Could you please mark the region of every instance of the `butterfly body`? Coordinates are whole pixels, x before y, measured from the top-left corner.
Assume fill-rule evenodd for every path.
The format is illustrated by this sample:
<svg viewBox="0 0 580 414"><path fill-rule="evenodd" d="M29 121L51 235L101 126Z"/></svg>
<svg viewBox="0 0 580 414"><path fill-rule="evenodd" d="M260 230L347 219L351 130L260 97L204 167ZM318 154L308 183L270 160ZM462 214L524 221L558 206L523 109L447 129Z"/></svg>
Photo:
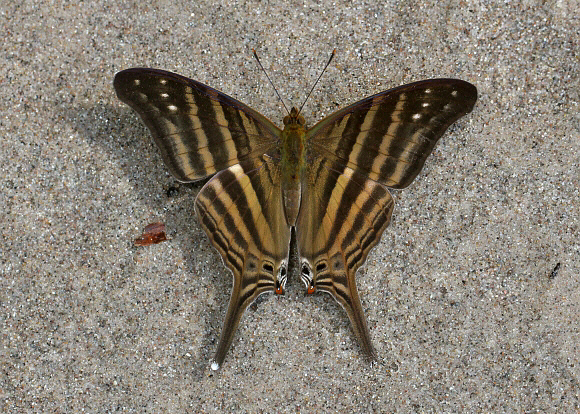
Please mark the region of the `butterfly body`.
<svg viewBox="0 0 580 414"><path fill-rule="evenodd" d="M293 107L288 115L284 119L284 129L281 133L281 138L280 149L281 147L280 162L282 188L286 219L289 226L294 226L300 209L301 187L302 178L306 167L305 150L305 130L304 126L305 120L299 113L297 109Z"/></svg>
<svg viewBox="0 0 580 414"><path fill-rule="evenodd" d="M285 118L283 130L246 105L206 85L173 73L154 69L135 68L122 71L115 76L114 86L119 98L137 111L150 130L170 171L178 180L188 182L214 175L200 191L194 204L201 226L233 275L233 286L224 325L211 368L218 369L222 364L244 310L260 295L267 292L283 293L287 279L290 236L294 227L300 262L300 275L308 293L322 291L330 294L345 308L364 354L371 358L376 357L356 287L355 274L390 222L394 202L387 188L405 188L416 177L438 140L449 126L472 109L477 98L477 89L467 82L453 79L435 79L409 84L373 95L334 113L307 130L303 116L294 107Z"/></svg>

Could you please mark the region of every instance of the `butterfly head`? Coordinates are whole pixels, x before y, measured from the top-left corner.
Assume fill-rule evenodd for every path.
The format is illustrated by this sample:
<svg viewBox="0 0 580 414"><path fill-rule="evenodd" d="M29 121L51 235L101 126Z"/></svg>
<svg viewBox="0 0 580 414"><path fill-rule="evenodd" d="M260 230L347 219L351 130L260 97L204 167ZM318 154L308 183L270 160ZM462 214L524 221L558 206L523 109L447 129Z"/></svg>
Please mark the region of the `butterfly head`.
<svg viewBox="0 0 580 414"><path fill-rule="evenodd" d="M305 125L305 121L304 116L300 115L299 111L296 107L292 107L290 111L289 115L285 116L283 120L284 125L298 125L303 126Z"/></svg>

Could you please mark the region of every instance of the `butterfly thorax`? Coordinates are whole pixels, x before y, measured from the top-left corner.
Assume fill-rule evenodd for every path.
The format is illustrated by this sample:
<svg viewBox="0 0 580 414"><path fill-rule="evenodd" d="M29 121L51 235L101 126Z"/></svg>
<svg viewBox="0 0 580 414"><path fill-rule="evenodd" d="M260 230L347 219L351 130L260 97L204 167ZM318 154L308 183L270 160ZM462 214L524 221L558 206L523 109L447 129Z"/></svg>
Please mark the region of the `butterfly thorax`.
<svg viewBox="0 0 580 414"><path fill-rule="evenodd" d="M305 157L304 153L305 141L305 120L299 113L298 109L293 107L290 112L284 119L284 129L281 136L281 160L280 164L281 170L282 192L284 203L286 219L289 225L294 226L300 209L302 176L305 166Z"/></svg>

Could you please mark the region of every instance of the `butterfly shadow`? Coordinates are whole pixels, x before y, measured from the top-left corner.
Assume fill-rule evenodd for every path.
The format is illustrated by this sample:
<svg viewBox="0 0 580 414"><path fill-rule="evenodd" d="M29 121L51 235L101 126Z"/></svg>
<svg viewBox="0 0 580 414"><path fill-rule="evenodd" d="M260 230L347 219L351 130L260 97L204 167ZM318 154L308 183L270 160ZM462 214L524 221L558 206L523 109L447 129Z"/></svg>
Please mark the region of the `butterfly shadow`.
<svg viewBox="0 0 580 414"><path fill-rule="evenodd" d="M206 304L193 305L196 309L184 309L190 321L195 321L200 325L189 332L203 332L203 338L197 340L194 351L198 357L192 366L192 358L186 358L183 367L183 375L191 378L193 372L196 381L202 379L209 366L208 362L213 355L227 305L231 288L231 273L223 266L200 266L200 262L221 263L220 255L211 247L195 217L193 208L195 197L207 180L191 183L179 183L169 174L147 129L128 109L110 105L83 106L72 103L59 114L70 125L92 150L94 157L115 165L121 172L110 175L121 179L126 178L136 194L153 195L139 197L137 206L128 206L127 210L136 214L125 212L125 216L148 216L152 217L134 225L142 229L153 221L163 220L168 229L169 243L181 251L186 275L181 291L200 292L205 288L215 292L217 307ZM142 249L155 249L155 246L139 247L133 245L133 241L139 234L126 235L128 249L121 251L111 251L110 255L122 270L115 279L119 281L114 288L127 289L127 282L135 278L136 274L141 271L136 264ZM165 299L170 301L163 306L174 309L183 307L180 303L180 294ZM184 336L183 355L191 351L191 337ZM173 275L156 275L168 279L168 285L175 285ZM128 315L130 304L118 303L120 316L126 306ZM193 251L209 251L204 255L187 253ZM159 292L160 298L168 296L163 292ZM98 171L103 169L103 165L94 167ZM115 185L104 186L115 189ZM148 278L157 277L149 273ZM113 209L108 215L115 214ZM103 225L108 226L105 218Z"/></svg>

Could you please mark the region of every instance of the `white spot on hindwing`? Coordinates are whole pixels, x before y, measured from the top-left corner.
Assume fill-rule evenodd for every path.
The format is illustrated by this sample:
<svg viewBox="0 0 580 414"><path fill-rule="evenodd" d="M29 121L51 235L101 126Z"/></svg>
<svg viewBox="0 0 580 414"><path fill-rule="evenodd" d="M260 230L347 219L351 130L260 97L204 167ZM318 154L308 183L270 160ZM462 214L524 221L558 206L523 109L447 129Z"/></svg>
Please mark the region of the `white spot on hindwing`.
<svg viewBox="0 0 580 414"><path fill-rule="evenodd" d="M174 112L176 112L178 110L177 106L173 105L170 105L167 107L169 111Z"/></svg>
<svg viewBox="0 0 580 414"><path fill-rule="evenodd" d="M134 84L135 86L139 86L141 82L139 79L134 79Z"/></svg>
<svg viewBox="0 0 580 414"><path fill-rule="evenodd" d="M453 97L457 97L458 96L458 92L459 91L455 90L451 92L451 94Z"/></svg>
<svg viewBox="0 0 580 414"><path fill-rule="evenodd" d="M165 99L169 98L169 94L165 93L161 93L161 98Z"/></svg>
<svg viewBox="0 0 580 414"><path fill-rule="evenodd" d="M421 104L423 108L424 107L425 108L430 106L430 104L431 103L425 102Z"/></svg>
<svg viewBox="0 0 580 414"><path fill-rule="evenodd" d="M160 84L165 85L167 84L167 79L162 78L159 80Z"/></svg>
<svg viewBox="0 0 580 414"><path fill-rule="evenodd" d="M412 115L412 119L416 121L420 119L422 116L421 114L417 113Z"/></svg>

